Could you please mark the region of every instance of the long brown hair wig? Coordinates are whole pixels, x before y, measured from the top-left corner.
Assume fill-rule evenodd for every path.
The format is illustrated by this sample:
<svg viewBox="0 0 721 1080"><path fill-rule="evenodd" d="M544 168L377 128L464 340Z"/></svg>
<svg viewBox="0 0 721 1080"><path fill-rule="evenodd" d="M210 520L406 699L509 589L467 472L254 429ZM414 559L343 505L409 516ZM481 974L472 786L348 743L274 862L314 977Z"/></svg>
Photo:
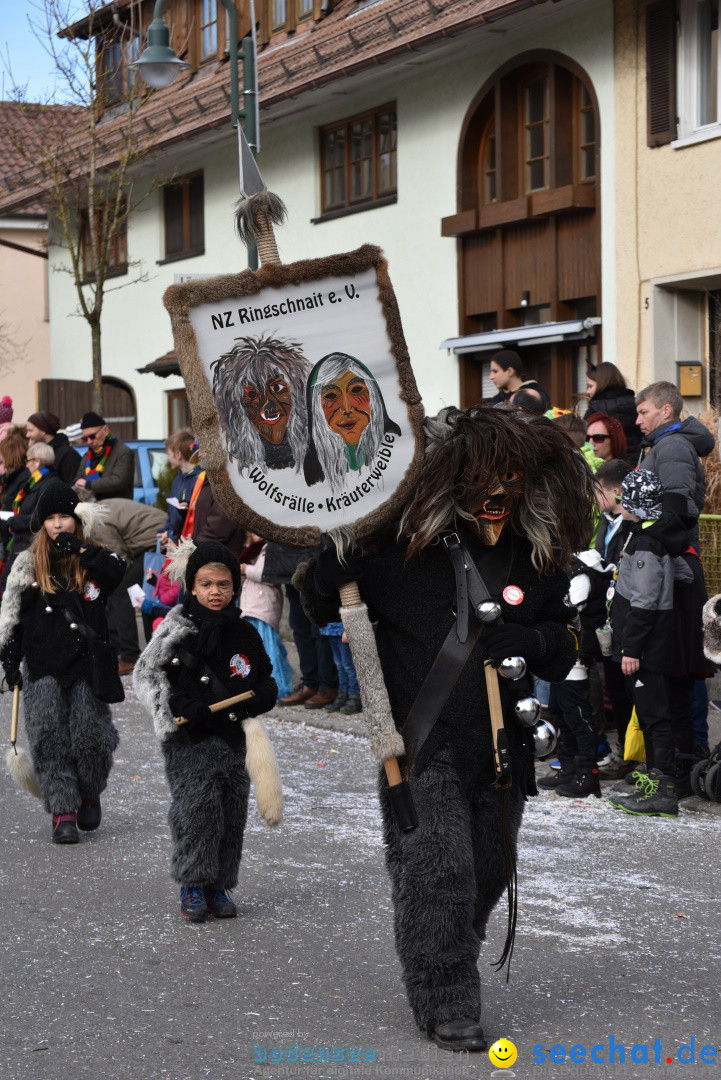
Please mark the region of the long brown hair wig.
<svg viewBox="0 0 721 1080"><path fill-rule="evenodd" d="M399 525L399 538L408 540L408 558L418 553L446 530L457 527L461 520L476 521L461 505L468 485L483 477L492 477L522 467L525 487L517 510L509 526L531 542L533 564L540 574L568 566L574 553L587 547L592 529L592 516L596 503L593 475L568 435L546 418L521 414L502 407L476 406L464 411L448 409L425 423L430 445L413 501L406 507Z"/></svg>
<svg viewBox="0 0 721 1080"><path fill-rule="evenodd" d="M88 572L81 566L78 556L73 554L60 558L46 529L42 526L35 536L30 549L33 553L35 578L41 591L46 594L54 594L66 584L69 589L82 593L88 577ZM84 541L83 528L79 521L75 523L75 534Z"/></svg>

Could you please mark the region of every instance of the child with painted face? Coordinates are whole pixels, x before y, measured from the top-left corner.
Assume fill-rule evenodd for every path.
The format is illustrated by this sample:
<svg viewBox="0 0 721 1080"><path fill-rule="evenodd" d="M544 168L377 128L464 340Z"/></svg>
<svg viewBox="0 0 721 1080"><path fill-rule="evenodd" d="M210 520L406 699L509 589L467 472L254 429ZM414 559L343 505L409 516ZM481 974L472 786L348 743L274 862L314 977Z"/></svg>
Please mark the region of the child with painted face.
<svg viewBox="0 0 721 1080"><path fill-rule="evenodd" d="M9 576L0 611L0 653L8 686L23 688L24 719L30 747L31 766L23 755L10 754L8 764L18 784L41 796L46 810L52 815L52 841L68 845L79 841L78 829L89 831L98 828L101 818L100 794L105 790L118 738L107 703L122 701L124 696L117 670L117 656L109 644L105 608L107 597L121 583L126 564L115 555L89 542L104 513L97 503L80 503L72 487L55 480L42 492L33 517L34 541L18 557Z"/></svg>
<svg viewBox="0 0 721 1080"><path fill-rule="evenodd" d="M235 556L218 542L193 543L185 539L170 555L169 577L185 586L185 599L162 622L134 668L135 692L153 716L156 735L160 738L171 799L169 818L173 843L171 874L180 885L181 914L192 922L204 922L208 916L233 917L237 911L229 892L237 885L251 778L260 812L272 826L281 821L282 795L273 751L262 723L254 718L272 708L278 695L270 661L257 630L242 617L236 603L241 581L240 564ZM218 710L210 707L245 693L249 697Z"/></svg>

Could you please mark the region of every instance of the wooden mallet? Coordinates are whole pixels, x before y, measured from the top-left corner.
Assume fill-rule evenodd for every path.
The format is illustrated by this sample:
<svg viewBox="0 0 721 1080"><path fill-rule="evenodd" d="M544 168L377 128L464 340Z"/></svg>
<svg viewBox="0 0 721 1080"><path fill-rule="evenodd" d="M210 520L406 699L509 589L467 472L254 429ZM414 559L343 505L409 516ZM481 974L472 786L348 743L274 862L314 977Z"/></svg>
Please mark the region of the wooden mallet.
<svg viewBox="0 0 721 1080"><path fill-rule="evenodd" d="M253 698L255 695L255 691L248 691L237 695L217 702L209 706L210 711L214 713L230 707L236 704ZM190 721L184 717L178 717L174 719L178 726L186 724ZM15 719L15 711L13 715ZM15 708L15 702L13 707Z"/></svg>

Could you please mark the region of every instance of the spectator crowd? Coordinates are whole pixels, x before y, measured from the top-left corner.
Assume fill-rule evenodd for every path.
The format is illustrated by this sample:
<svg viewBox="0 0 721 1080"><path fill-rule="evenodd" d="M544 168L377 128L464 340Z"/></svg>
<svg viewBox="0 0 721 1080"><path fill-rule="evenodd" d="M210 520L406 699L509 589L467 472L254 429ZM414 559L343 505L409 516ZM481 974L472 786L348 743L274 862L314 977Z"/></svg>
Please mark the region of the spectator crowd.
<svg viewBox="0 0 721 1080"><path fill-rule="evenodd" d="M627 792L610 796L612 807L641 816L676 816L679 799L691 794L690 773L696 762L709 754L705 680L713 673L703 655L701 611L707 598L699 541L698 518L706 498L703 459L714 449L714 437L696 417L681 418L684 402L675 385L659 381L634 394L611 362L589 367L585 414L554 408L542 385L524 376L519 354L505 349L491 360L490 377L497 391L492 406L545 417L564 430L596 476L597 506L588 513L589 548L578 552L570 571L570 602L577 611L578 660L562 684L537 684L536 693L561 733L558 758L538 785L564 798L600 797L602 780L627 780ZM322 549L291 549L250 533L228 517L214 497L193 433L185 428L164 441L174 477L163 509L133 500L135 456L100 414L89 410L77 423L63 427L59 417L43 409L16 423L10 397L0 400L0 529L3 593L14 563L57 518L76 519L75 505L100 504L103 508L93 526L93 545L122 559L120 566L103 563L107 626L119 677L133 673L142 650L138 613L146 642L185 598L185 580L170 572L174 555L185 543L222 545L234 581L237 567L240 615L257 631L278 688L278 705L355 715L362 710L360 690L349 646L341 622L318 628L308 619L292 579L297 568ZM280 631L284 604L297 652L300 679L295 680ZM67 559L78 558L74 578L87 590L87 550L68 540Z"/></svg>

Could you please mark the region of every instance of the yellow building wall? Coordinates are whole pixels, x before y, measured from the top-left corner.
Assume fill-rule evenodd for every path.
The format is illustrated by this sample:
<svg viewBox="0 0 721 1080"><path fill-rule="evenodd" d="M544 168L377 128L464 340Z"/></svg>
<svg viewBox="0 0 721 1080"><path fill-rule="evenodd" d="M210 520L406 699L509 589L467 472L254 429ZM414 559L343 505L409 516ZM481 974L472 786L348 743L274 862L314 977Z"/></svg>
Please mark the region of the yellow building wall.
<svg viewBox="0 0 721 1080"><path fill-rule="evenodd" d="M615 29L616 189L616 259L618 364L632 387L638 389L659 378L676 382L675 359L690 360L695 358L677 351L673 361L662 331L669 320L694 320L699 360L708 361L707 343L700 306L704 303L701 293L680 293L681 310L668 317L658 304L671 294L654 286L654 279L701 275L721 268L721 238L718 177L721 171L721 139L717 138L675 149L670 145L653 148L647 147L645 24L645 5L637 0L617 0ZM688 401L694 411L704 404ZM689 307L692 297L696 312Z"/></svg>

